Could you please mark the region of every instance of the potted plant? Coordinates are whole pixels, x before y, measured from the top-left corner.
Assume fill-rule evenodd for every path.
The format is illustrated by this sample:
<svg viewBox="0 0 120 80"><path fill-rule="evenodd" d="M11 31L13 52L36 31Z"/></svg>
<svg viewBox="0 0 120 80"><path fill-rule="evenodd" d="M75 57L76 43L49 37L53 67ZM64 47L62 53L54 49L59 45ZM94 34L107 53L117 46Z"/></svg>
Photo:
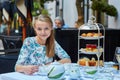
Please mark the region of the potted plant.
<svg viewBox="0 0 120 80"><path fill-rule="evenodd" d="M91 7L94 11L103 12L110 16L115 16L113 17L117 16L117 10L113 5L109 5L106 1L107 0L92 0L93 2L92 1L92 6Z"/></svg>

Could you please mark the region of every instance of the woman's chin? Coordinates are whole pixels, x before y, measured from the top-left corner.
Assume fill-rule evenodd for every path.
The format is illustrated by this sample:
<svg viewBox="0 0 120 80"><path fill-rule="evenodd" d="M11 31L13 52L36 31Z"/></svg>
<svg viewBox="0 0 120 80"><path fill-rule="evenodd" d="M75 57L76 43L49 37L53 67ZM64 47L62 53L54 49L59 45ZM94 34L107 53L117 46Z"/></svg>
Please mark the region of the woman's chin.
<svg viewBox="0 0 120 80"><path fill-rule="evenodd" d="M39 39L43 41L46 41L48 38L48 36L39 36Z"/></svg>
<svg viewBox="0 0 120 80"><path fill-rule="evenodd" d="M45 41L47 40L47 37L42 37L41 39Z"/></svg>

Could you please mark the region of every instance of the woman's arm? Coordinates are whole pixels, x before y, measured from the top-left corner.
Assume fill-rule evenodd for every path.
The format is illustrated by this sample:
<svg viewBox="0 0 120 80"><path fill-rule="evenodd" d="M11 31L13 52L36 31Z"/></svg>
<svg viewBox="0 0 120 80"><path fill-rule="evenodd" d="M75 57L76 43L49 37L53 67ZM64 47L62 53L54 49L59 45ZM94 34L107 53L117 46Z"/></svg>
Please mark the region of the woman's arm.
<svg viewBox="0 0 120 80"><path fill-rule="evenodd" d="M18 72L19 72L30 75L34 73L35 72L37 72L39 67L34 65L16 65L15 67L15 71Z"/></svg>
<svg viewBox="0 0 120 80"><path fill-rule="evenodd" d="M71 63L71 59L65 58L58 61L59 62L63 64L66 63Z"/></svg>
<svg viewBox="0 0 120 80"><path fill-rule="evenodd" d="M57 62L64 63L71 63L71 61L70 57L64 49L56 42L55 43L55 54L61 59Z"/></svg>
<svg viewBox="0 0 120 80"><path fill-rule="evenodd" d="M29 55L30 55L32 51L30 45L31 47L32 41L33 43L32 38L26 38L24 41L23 45L22 45L18 59L15 66L15 71L20 72L27 74L31 74L37 71L38 71L38 66L32 65L28 65L31 64L30 61L31 59Z"/></svg>

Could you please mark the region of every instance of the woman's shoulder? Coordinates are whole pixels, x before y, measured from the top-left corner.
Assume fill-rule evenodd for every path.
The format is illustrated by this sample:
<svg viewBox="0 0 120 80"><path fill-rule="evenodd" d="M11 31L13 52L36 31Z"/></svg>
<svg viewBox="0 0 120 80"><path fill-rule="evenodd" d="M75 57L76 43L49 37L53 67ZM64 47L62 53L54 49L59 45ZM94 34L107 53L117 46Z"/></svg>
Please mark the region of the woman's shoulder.
<svg viewBox="0 0 120 80"><path fill-rule="evenodd" d="M36 37L34 36L32 37L26 37L26 39L32 39Z"/></svg>
<svg viewBox="0 0 120 80"><path fill-rule="evenodd" d="M54 41L56 45L58 43L55 39Z"/></svg>
<svg viewBox="0 0 120 80"><path fill-rule="evenodd" d="M26 37L24 41L27 42L25 41L29 42L28 41L32 42L30 41L35 41L35 37L27 37L27 39Z"/></svg>
<svg viewBox="0 0 120 80"><path fill-rule="evenodd" d="M59 44L55 39L55 45L56 47L60 45Z"/></svg>

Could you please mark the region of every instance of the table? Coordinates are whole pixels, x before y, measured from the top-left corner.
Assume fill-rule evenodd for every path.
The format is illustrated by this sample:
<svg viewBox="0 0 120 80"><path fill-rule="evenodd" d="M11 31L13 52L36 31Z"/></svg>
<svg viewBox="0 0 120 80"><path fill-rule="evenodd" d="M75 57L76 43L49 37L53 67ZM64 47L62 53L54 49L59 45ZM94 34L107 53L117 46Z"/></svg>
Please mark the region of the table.
<svg viewBox="0 0 120 80"><path fill-rule="evenodd" d="M93 75L88 76L87 72L86 74L85 71L86 67L80 66L79 65L77 69L79 69L80 75L79 73L80 77L78 80L94 80L94 79L96 76L101 78L105 77L104 78L108 77L109 78L111 77L114 79L109 79L110 80L120 80L120 75L117 74L117 70L116 70L112 67L108 68L110 67L100 67L100 71L103 71L99 73L97 73ZM31 75L27 75L22 73L16 72L10 72L8 73L0 74L0 80L49 80L47 76L44 75L44 76L39 75L35 74ZM66 75L65 75L64 79L61 80L70 80L70 77L72 76ZM68 68L68 70L74 70L72 68ZM98 79L101 80L108 80L106 79ZM113 74L114 75L109 74L112 72ZM71 63L74 64L76 63ZM92 69L91 67L90 69ZM115 76L113 77L111 76ZM116 73L113 73L114 72Z"/></svg>
<svg viewBox="0 0 120 80"><path fill-rule="evenodd" d="M31 75L26 75L22 73L16 72L11 72L9 73L5 73L0 75L0 79L1 78L0 80L48 80L49 79L45 76Z"/></svg>
<svg viewBox="0 0 120 80"><path fill-rule="evenodd" d="M12 72L8 73L0 74L0 80L49 80L47 77L47 76L31 75L26 75L22 73L15 72ZM82 77L78 80L92 80L94 79ZM120 76L117 76L116 78L115 76L113 80L119 80L120 78ZM70 77L66 76L64 77L67 78L63 80L70 80Z"/></svg>

